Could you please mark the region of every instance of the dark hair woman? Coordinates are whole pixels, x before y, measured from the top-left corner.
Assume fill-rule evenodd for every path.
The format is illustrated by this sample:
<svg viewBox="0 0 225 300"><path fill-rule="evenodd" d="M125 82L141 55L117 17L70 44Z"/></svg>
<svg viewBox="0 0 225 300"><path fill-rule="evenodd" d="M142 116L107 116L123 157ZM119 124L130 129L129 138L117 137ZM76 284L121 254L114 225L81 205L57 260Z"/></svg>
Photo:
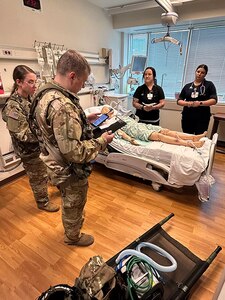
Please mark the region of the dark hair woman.
<svg viewBox="0 0 225 300"><path fill-rule="evenodd" d="M29 178L30 185L32 189L36 203L38 208L46 211L53 212L58 211L59 207L50 203L48 198L47 183L48 179L46 167L39 157L40 153L39 143L36 136L31 131L28 120L31 102L31 98L35 92L36 86L36 74L32 69L25 65L18 65L13 72L13 77L14 83L10 97L7 100L3 108L2 113L3 120L6 122L12 141L15 153L20 157L27 175Z"/></svg>
<svg viewBox="0 0 225 300"><path fill-rule="evenodd" d="M139 118L139 122L148 124L159 125L160 119L160 115L159 111L165 104L165 96L162 88L156 84L156 70L152 67L147 67L143 74L144 84L138 87L135 92L133 96L133 105L136 109L136 114Z"/></svg>
<svg viewBox="0 0 225 300"><path fill-rule="evenodd" d="M200 134L208 130L208 126L210 121L211 112L209 107L217 103L217 96L216 89L212 81L207 81L205 78L208 72L208 65L202 64L196 68L194 81L189 83L184 86L178 98L177 103L178 105L183 106L182 117L181 123L183 132L193 134Z"/></svg>

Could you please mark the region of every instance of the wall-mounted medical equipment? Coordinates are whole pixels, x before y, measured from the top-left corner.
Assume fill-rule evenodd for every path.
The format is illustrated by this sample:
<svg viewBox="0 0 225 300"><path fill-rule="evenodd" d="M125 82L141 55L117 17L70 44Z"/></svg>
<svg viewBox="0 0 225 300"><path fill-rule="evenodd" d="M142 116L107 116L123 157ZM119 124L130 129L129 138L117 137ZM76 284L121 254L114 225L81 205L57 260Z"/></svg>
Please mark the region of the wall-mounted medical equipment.
<svg viewBox="0 0 225 300"><path fill-rule="evenodd" d="M130 69L131 74L139 74L144 72L146 64L147 58L147 56L137 55L133 55L132 58L131 63L126 66L122 67L120 65L118 69L112 69L111 71L112 75L116 76L119 80L121 78L126 74L124 73Z"/></svg>
<svg viewBox="0 0 225 300"><path fill-rule="evenodd" d="M133 75L137 75L143 73L145 69L147 60L147 56L141 55L133 55L131 61L131 63L126 66L122 67L120 65L118 69L111 69L111 78L122 79L127 71L130 70L130 75L127 80L127 84L129 84L131 89L132 85L138 85L139 83L137 79L138 78L133 77Z"/></svg>
<svg viewBox="0 0 225 300"><path fill-rule="evenodd" d="M66 51L64 45L53 44L49 42L43 42L35 41L34 43L34 47L36 51L37 55L38 64L39 64L41 69L40 78L44 83L50 81L55 76L57 63L62 54Z"/></svg>
<svg viewBox="0 0 225 300"><path fill-rule="evenodd" d="M131 68L130 66L131 72L132 74L136 74L143 73L145 69L147 58L147 56L135 55L133 55L132 57Z"/></svg>
<svg viewBox="0 0 225 300"><path fill-rule="evenodd" d="M36 51L37 55L38 63L40 65L41 69L41 78L44 82L48 82L49 81L55 76L56 72L56 68L58 61L62 54L64 54L68 49L63 45L56 44L49 42L43 42L35 41L34 43L34 47ZM84 56L90 65L106 65L106 59L102 57L97 53L81 52L79 51L80 54ZM92 82L96 79L93 80L94 75L88 80Z"/></svg>

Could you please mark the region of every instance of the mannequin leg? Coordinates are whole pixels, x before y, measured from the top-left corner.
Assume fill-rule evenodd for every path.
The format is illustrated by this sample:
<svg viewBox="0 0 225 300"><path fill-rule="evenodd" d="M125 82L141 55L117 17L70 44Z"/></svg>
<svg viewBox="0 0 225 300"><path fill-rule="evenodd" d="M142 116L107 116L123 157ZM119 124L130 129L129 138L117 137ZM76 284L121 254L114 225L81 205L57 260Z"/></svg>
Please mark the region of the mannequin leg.
<svg viewBox="0 0 225 300"><path fill-rule="evenodd" d="M174 131L172 131L168 129L163 129L159 132L167 136L174 137L180 139L178 138L185 140L190 140L195 142L200 140L202 138L206 136L207 135L207 131L204 132L204 133L197 135L191 135L180 132Z"/></svg>
<svg viewBox="0 0 225 300"><path fill-rule="evenodd" d="M160 133L155 132L150 135L149 140L154 141L160 141L168 144L179 145L195 148L199 148L203 146L204 142L205 141L193 141L189 139L190 140L183 140L183 139L167 135Z"/></svg>

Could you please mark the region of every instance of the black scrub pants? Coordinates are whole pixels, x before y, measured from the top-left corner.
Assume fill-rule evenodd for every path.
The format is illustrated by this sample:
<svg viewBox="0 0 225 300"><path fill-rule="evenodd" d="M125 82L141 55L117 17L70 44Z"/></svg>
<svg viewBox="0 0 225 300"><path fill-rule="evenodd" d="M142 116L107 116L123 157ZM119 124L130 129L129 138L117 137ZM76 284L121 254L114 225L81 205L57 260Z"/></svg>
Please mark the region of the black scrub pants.
<svg viewBox="0 0 225 300"><path fill-rule="evenodd" d="M204 132L208 130L208 129L210 118L202 120L199 118L198 120L190 118L191 117L182 116L181 125L182 125L182 129L184 133L195 134L195 135L204 133Z"/></svg>

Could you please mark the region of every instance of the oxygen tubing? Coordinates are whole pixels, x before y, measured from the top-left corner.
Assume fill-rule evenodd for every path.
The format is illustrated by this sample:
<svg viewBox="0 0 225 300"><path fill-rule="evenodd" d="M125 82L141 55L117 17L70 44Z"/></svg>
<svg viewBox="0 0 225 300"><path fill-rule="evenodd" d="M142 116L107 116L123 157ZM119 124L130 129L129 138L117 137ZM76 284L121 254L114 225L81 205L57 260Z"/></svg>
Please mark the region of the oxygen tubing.
<svg viewBox="0 0 225 300"><path fill-rule="evenodd" d="M142 242L144 243L140 243L136 248L138 250L128 249L127 249L121 252L116 259L116 261L117 265L120 261L122 259L126 256L136 256L144 260L150 265L157 270L163 272L172 272L176 270L177 268L177 263L175 259L167 252L161 248L151 243ZM145 254L141 252L141 248L144 247L146 247L151 249L157 252L161 255L167 258L171 263L171 265L169 266L163 266L155 262L155 261Z"/></svg>

